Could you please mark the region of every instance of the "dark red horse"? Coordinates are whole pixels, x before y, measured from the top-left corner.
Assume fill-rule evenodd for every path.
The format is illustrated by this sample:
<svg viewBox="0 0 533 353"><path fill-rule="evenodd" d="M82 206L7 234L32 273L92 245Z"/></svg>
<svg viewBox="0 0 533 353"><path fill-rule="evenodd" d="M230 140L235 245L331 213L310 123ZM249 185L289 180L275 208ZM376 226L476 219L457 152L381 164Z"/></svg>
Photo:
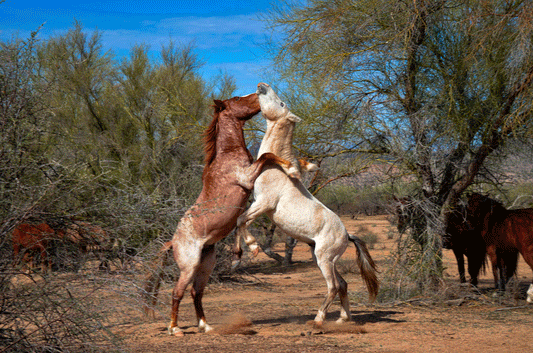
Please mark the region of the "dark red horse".
<svg viewBox="0 0 533 353"><path fill-rule="evenodd" d="M261 111L258 97L255 93L242 97L236 97L223 101L215 100L214 118L204 134L205 150L205 165L202 177L203 188L195 203L180 220L171 242L167 242L160 253L164 254L172 248L174 258L180 269L180 277L173 290L171 319L168 329L169 334L182 337L183 333L178 326L178 314L179 306L188 285L192 283L191 293L194 302L199 331L208 331L212 328L207 324L202 305L202 298L206 284L215 264L215 243L228 235L235 227L237 219L243 211L252 190L255 180L261 172L264 165L268 163L276 163L288 169L291 164L271 153L264 154L255 162L246 147L243 132L244 123ZM161 270L154 272L148 279L145 286L148 302L155 304L161 279ZM151 310L147 307L149 315Z"/></svg>
<svg viewBox="0 0 533 353"><path fill-rule="evenodd" d="M484 268L486 255L484 242L480 230L475 230L467 220L465 206L460 204L451 212L442 240L442 244L443 248L452 250L456 259L461 284L466 282L465 269L465 256L468 261L468 270L470 277L470 283L475 286L478 282L478 276L481 268ZM406 232L407 228L411 228L411 236L420 246L424 246L425 240L423 234L426 227L426 220L421 203L408 196L409 197L395 198L396 204L396 211L398 219L397 227L400 234Z"/></svg>
<svg viewBox="0 0 533 353"><path fill-rule="evenodd" d="M110 238L104 229L89 222L68 220L63 219L60 222L22 223L15 227L12 233L13 255L14 259L13 263L16 267L22 262L29 262L30 271L33 269L35 254L39 255L42 273L46 273L52 269L52 265L58 266L57 260L66 256L72 255L72 251L64 254L57 254L62 249L77 249L83 254L90 252L97 252L103 248L107 250L111 247ZM78 263L80 259L71 259ZM52 257L56 260L53 265ZM102 263L106 260L100 259Z"/></svg>
<svg viewBox="0 0 533 353"><path fill-rule="evenodd" d="M22 261L31 263L29 264L30 270L33 270L34 258L35 253L39 253L42 274L48 272L51 268L51 263L47 253L48 244L55 236L55 232L48 224L44 223L35 224L21 223L12 231L13 257L13 263L14 267L18 266Z"/></svg>
<svg viewBox="0 0 533 353"><path fill-rule="evenodd" d="M515 273L518 259L518 253L522 254L523 258L533 271L533 209L524 209L508 210L499 202L481 194L475 193L469 196L467 210L468 218L475 228L481 229L481 234L485 242L487 253L491 262L496 287L501 291L505 290L505 285L508 280ZM528 295L527 302L533 303L533 282L527 291Z"/></svg>

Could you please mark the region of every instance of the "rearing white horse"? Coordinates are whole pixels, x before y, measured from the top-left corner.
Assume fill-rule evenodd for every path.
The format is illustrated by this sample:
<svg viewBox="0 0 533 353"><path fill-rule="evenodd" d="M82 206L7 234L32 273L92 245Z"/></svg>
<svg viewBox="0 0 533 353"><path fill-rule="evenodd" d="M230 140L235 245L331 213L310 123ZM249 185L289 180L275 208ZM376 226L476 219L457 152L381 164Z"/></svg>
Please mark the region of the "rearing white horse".
<svg viewBox="0 0 533 353"><path fill-rule="evenodd" d="M242 236L248 245L256 246L256 241L246 229L260 214L266 214L286 234L311 246L317 263L327 283L328 293L314 320L316 325L321 325L332 302L338 293L342 307L338 322L351 321L346 282L336 269L336 263L345 251L349 241L354 242L357 250L357 262L372 301L377 297L379 285L376 273L376 267L363 241L355 236L349 235L340 218L312 195L298 179L290 178L282 169L275 166L266 166L255 182L253 191L254 199L252 205L237 219L237 243ZM287 159L293 161L291 149L294 124L302 119L291 113L269 85L260 83L257 92L259 98L263 117L267 119L267 129L257 156L270 152Z"/></svg>

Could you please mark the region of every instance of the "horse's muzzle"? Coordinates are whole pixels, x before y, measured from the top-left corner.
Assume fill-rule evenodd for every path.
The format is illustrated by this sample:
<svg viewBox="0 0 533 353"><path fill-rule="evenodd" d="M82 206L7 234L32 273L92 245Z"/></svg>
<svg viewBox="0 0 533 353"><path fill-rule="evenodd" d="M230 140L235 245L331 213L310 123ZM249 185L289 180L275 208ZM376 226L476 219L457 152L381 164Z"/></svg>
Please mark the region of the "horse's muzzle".
<svg viewBox="0 0 533 353"><path fill-rule="evenodd" d="M269 87L268 84L264 83L259 83L257 87L257 94L267 94L268 88Z"/></svg>

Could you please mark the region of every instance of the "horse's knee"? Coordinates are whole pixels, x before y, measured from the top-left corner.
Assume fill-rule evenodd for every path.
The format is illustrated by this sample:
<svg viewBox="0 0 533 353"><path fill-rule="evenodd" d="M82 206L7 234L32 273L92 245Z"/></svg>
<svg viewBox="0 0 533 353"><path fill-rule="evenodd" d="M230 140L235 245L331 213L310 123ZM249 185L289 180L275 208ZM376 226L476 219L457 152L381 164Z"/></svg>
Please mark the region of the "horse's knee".
<svg viewBox="0 0 533 353"><path fill-rule="evenodd" d="M236 227L237 227L236 232L244 232L249 222L249 217L248 215L250 211L250 209L247 210L237 218Z"/></svg>

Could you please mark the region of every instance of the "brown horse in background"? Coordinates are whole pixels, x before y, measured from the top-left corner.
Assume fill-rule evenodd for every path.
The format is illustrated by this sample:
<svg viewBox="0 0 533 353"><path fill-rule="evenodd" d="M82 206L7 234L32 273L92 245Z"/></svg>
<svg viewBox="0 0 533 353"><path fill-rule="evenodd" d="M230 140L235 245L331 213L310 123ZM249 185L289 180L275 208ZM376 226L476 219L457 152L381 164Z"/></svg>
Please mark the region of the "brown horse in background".
<svg viewBox="0 0 533 353"><path fill-rule="evenodd" d="M456 259L461 284L466 282L464 257L468 259L468 272L470 276L470 282L473 286L477 286L478 282L478 276L480 271L485 268L486 260L486 248L485 243L481 234L481 229L475 229L468 220L466 206L460 204L452 212L449 217L444 236L442 238L443 248L452 250Z"/></svg>
<svg viewBox="0 0 533 353"><path fill-rule="evenodd" d="M480 270L485 268L486 258L485 244L481 234L481 229L474 229L468 220L466 214L466 207L460 203L450 214L445 230L445 234L442 237L442 248L452 250L456 259L461 284L466 282L465 269L465 256L468 261L468 272L470 276L470 283L475 286L478 284L478 277ZM411 230L411 238L421 246L424 246L425 240L423 236L426 226L426 222L421 203L410 196L399 198L394 197L397 219L397 229L401 236L409 227Z"/></svg>
<svg viewBox="0 0 533 353"><path fill-rule="evenodd" d="M277 163L288 170L292 164L270 153L262 155L255 163L245 144L243 129L244 123L260 112L261 108L257 94L254 93L243 97L236 97L223 101L215 100L214 118L204 134L205 150L205 165L202 177L203 188L195 203L180 220L172 240L163 247L160 254L165 254L171 247L176 262L180 269L180 275L172 294L172 306L171 319L168 329L169 334L181 336L184 334L178 326L178 316L179 306L188 285L192 283L191 294L193 299L200 332L213 330L207 323L202 305L202 298L207 282L215 264L215 243L228 235L234 228L238 217L243 211L256 179L261 172L264 165L268 163ZM145 286L146 299L155 305L161 279L162 269L157 273L152 273ZM149 314L153 312L146 302L146 309Z"/></svg>
<svg viewBox="0 0 533 353"><path fill-rule="evenodd" d="M517 265L518 253L522 254L523 258L533 271L533 209L524 209L508 210L499 202L481 194L475 193L468 198L468 218L475 228L479 227L486 246L486 250L491 262L496 287L501 291L505 290L505 284L515 273ZM533 302L533 282L527 291L529 304Z"/></svg>
<svg viewBox="0 0 533 353"><path fill-rule="evenodd" d="M51 270L51 262L49 258L47 250L49 241L55 237L56 232L46 223L34 224L22 223L15 227L12 233L13 255L13 266L16 267L22 262L29 262L29 271L33 270L34 266L34 259L35 253L38 253L41 267L41 272L45 273Z"/></svg>
<svg viewBox="0 0 533 353"><path fill-rule="evenodd" d="M74 221L70 219L62 219L62 221L34 223L22 223L16 226L12 232L13 256L13 265L16 266L23 262L28 262L31 271L34 267L34 260L35 254L38 254L42 273L46 273L52 270L52 266L57 267L59 263L53 263L52 258L57 261L59 256L64 257L73 254L70 252L63 254L58 254L60 250L66 248L79 250L82 254L86 254L90 252L97 252L107 251L112 248L111 239L107 231L99 226L83 221ZM105 260L100 259L101 262L100 267L104 264ZM79 262L79 259L72 260Z"/></svg>

